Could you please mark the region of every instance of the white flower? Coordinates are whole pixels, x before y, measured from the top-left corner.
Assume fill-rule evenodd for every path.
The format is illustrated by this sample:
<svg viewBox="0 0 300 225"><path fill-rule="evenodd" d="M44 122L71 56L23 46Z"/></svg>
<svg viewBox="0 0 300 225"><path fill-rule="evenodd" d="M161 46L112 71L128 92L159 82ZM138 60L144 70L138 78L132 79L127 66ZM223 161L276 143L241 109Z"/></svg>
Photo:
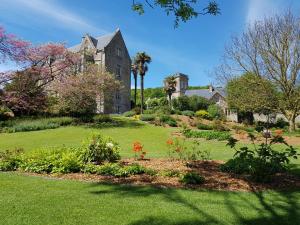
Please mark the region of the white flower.
<svg viewBox="0 0 300 225"><path fill-rule="evenodd" d="M115 147L114 146L114 144L109 142L109 143L106 144L106 147L111 148Z"/></svg>

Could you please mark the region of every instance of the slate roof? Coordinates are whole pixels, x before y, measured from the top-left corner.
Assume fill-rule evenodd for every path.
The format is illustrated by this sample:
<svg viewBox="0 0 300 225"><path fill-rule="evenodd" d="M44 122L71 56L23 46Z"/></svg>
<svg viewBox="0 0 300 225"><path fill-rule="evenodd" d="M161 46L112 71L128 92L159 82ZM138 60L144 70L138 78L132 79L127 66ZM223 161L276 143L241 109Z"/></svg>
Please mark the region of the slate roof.
<svg viewBox="0 0 300 225"><path fill-rule="evenodd" d="M95 47L99 50L102 50L108 45L119 30L118 28L117 31L114 32L109 34L98 37L95 38L89 35L89 37L91 40L94 46ZM81 44L80 42L80 44L70 47L69 50L74 52L78 52L80 50Z"/></svg>
<svg viewBox="0 0 300 225"><path fill-rule="evenodd" d="M188 96L192 96L194 95L206 98L206 99L210 99L217 93L218 93L225 98L226 96L226 92L224 88L215 88L213 92L209 92L211 91L208 89L191 90L186 90L185 95Z"/></svg>

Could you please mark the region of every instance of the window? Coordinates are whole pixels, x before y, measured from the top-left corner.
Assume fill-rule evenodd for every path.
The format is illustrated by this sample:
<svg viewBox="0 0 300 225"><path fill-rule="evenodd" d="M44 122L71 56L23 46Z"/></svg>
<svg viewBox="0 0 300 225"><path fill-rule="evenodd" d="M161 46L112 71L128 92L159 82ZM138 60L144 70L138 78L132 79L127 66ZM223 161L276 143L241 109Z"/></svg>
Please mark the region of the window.
<svg viewBox="0 0 300 225"><path fill-rule="evenodd" d="M120 113L120 109L121 109L120 105L117 105L117 113L119 114Z"/></svg>
<svg viewBox="0 0 300 225"><path fill-rule="evenodd" d="M117 100L121 99L120 92L118 90L116 93L116 98Z"/></svg>
<svg viewBox="0 0 300 225"><path fill-rule="evenodd" d="M117 65L116 72L116 77L119 78L121 77L121 66L119 65Z"/></svg>
<svg viewBox="0 0 300 225"><path fill-rule="evenodd" d="M122 52L121 48L117 48L116 51L116 53L118 57L122 57Z"/></svg>

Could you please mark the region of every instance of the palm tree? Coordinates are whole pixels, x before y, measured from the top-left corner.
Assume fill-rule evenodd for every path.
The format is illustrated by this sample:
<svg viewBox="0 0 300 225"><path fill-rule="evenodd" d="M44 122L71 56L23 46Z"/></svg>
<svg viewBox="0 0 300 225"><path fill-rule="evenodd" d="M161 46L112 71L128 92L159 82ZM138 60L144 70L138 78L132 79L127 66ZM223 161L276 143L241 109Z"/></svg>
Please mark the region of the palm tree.
<svg viewBox="0 0 300 225"><path fill-rule="evenodd" d="M151 57L144 52L138 52L135 58L136 63L138 67L138 71L141 78L141 114L143 113L144 99L144 77L146 73L148 70L148 65L151 61Z"/></svg>
<svg viewBox="0 0 300 225"><path fill-rule="evenodd" d="M176 84L177 84L175 76L169 76L165 78L164 83L164 87L165 85L164 89L166 93L167 94L169 99L169 103L170 107L172 106L171 99L172 95L176 90Z"/></svg>
<svg viewBox="0 0 300 225"><path fill-rule="evenodd" d="M132 61L131 70L133 74L135 84L133 85L135 86L134 89L135 87L134 92L134 106L136 106L137 102L137 81L138 69L138 65L135 58L133 58Z"/></svg>

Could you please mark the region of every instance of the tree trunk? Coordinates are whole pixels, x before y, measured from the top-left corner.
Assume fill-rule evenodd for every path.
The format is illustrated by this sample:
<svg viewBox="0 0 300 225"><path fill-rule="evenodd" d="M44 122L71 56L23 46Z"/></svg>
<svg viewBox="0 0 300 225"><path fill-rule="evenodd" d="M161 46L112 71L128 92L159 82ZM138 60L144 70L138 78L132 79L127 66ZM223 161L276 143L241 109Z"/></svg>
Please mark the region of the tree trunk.
<svg viewBox="0 0 300 225"><path fill-rule="evenodd" d="M144 99L144 77L145 76L141 75L141 114L143 114Z"/></svg>
<svg viewBox="0 0 300 225"><path fill-rule="evenodd" d="M171 109L172 105L171 99L172 100L171 98L172 94L168 94L169 100L169 105Z"/></svg>
<svg viewBox="0 0 300 225"><path fill-rule="evenodd" d="M135 82L135 86L134 99L134 105L136 108L137 102L137 76L134 77Z"/></svg>
<svg viewBox="0 0 300 225"><path fill-rule="evenodd" d="M289 131L292 132L296 130L296 127L295 118L291 118L290 120L289 118Z"/></svg>

